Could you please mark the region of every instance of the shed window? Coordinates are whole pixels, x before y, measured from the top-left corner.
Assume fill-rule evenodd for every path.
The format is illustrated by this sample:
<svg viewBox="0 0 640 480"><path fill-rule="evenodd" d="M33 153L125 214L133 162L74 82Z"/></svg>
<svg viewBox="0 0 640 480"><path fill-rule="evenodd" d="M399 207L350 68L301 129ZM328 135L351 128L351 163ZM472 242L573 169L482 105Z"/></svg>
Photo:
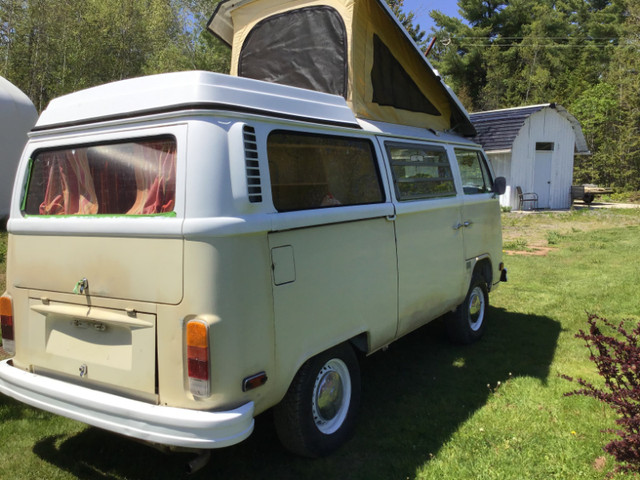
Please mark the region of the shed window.
<svg viewBox="0 0 640 480"><path fill-rule="evenodd" d="M175 203L176 169L176 143L174 138L164 138L134 140L118 143L72 147L39 151L32 160L23 213L30 215L93 215L97 214L124 215L147 215L173 212Z"/></svg>
<svg viewBox="0 0 640 480"><path fill-rule="evenodd" d="M325 6L313 6L290 11L267 18L256 24L246 38L240 52L238 67L239 76L299 87L347 97L347 41L345 25L340 15L335 9Z"/></svg>
<svg viewBox="0 0 640 480"><path fill-rule="evenodd" d="M553 151L554 149L554 143L552 142L537 142L536 145L536 151Z"/></svg>
<svg viewBox="0 0 640 480"><path fill-rule="evenodd" d="M276 131L269 135L267 145L273 202L277 211L287 211L384 202L384 197L373 147L369 140L357 138L319 135L297 132Z"/></svg>
<svg viewBox="0 0 640 480"><path fill-rule="evenodd" d="M391 161L392 170L397 198L401 201L453 196L456 192L451 167L446 152L443 147L431 146L407 145L403 144L387 143L386 148Z"/></svg>

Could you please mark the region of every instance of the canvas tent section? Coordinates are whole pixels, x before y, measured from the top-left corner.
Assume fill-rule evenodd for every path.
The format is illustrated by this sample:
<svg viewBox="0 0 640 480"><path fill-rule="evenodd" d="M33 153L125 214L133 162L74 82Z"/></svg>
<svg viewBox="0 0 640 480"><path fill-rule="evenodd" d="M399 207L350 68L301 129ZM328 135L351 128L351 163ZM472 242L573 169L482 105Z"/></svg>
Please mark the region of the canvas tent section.
<svg viewBox="0 0 640 480"><path fill-rule="evenodd" d="M589 155L588 149L579 121L560 105L549 103L538 105L474 113L470 116L478 133L474 140L482 145L490 160L496 176L504 176L507 180L507 190L500 198L501 206L527 210L535 208L565 209L571 206L570 192L573 179L574 156L579 155ZM537 201L528 201L521 204L517 190L518 186L523 193L535 194Z"/></svg>
<svg viewBox="0 0 640 480"><path fill-rule="evenodd" d="M464 108L438 75L383 0L227 0L219 3L209 23L209 29L232 48L231 74L343 96L356 116L365 119L454 132L472 136L475 132Z"/></svg>
<svg viewBox="0 0 640 480"><path fill-rule="evenodd" d="M34 125L37 119L37 112L32 102L21 90L4 78L0 76L0 143L2 147L0 151L0 224L3 224L9 212L13 182L19 159L27 139L27 133Z"/></svg>

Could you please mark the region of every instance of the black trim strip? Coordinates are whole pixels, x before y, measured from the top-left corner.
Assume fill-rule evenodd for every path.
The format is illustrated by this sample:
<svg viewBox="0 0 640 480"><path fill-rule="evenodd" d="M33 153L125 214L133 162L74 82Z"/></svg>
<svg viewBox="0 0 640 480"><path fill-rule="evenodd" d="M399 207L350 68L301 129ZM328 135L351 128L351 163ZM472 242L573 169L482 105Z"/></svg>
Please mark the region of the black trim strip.
<svg viewBox="0 0 640 480"><path fill-rule="evenodd" d="M246 114L251 114L290 120L355 129L362 129L358 123L354 123L335 121L310 117L305 117L294 115L247 107L241 107L211 102L202 102L204 103L183 104L173 105L169 107L151 109L84 119L82 120L34 127L30 132L37 132L63 128L80 126L109 121L121 120L152 115L176 112L184 110L208 110L229 111Z"/></svg>

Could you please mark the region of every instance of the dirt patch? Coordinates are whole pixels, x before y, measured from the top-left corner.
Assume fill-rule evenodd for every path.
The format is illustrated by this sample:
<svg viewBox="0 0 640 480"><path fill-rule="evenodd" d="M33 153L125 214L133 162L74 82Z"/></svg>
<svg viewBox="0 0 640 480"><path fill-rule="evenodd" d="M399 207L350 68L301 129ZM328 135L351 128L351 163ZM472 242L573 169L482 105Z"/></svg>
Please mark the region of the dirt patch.
<svg viewBox="0 0 640 480"><path fill-rule="evenodd" d="M515 255L536 256L546 256L551 251L556 249L549 247L528 246L526 250L504 250L503 253L510 255Z"/></svg>

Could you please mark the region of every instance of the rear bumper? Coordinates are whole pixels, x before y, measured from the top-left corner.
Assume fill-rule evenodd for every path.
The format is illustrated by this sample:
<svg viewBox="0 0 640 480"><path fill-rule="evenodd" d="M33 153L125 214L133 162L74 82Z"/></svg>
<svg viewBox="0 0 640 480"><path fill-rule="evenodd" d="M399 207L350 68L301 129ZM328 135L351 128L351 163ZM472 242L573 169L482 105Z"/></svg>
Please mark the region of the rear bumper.
<svg viewBox="0 0 640 480"><path fill-rule="evenodd" d="M0 392L32 406L120 434L153 443L196 449L208 449L224 447L240 442L251 434L254 424L254 403L250 402L234 410L219 412L202 411L154 405L98 391L27 372L14 367L10 364L10 360L0 361Z"/></svg>

